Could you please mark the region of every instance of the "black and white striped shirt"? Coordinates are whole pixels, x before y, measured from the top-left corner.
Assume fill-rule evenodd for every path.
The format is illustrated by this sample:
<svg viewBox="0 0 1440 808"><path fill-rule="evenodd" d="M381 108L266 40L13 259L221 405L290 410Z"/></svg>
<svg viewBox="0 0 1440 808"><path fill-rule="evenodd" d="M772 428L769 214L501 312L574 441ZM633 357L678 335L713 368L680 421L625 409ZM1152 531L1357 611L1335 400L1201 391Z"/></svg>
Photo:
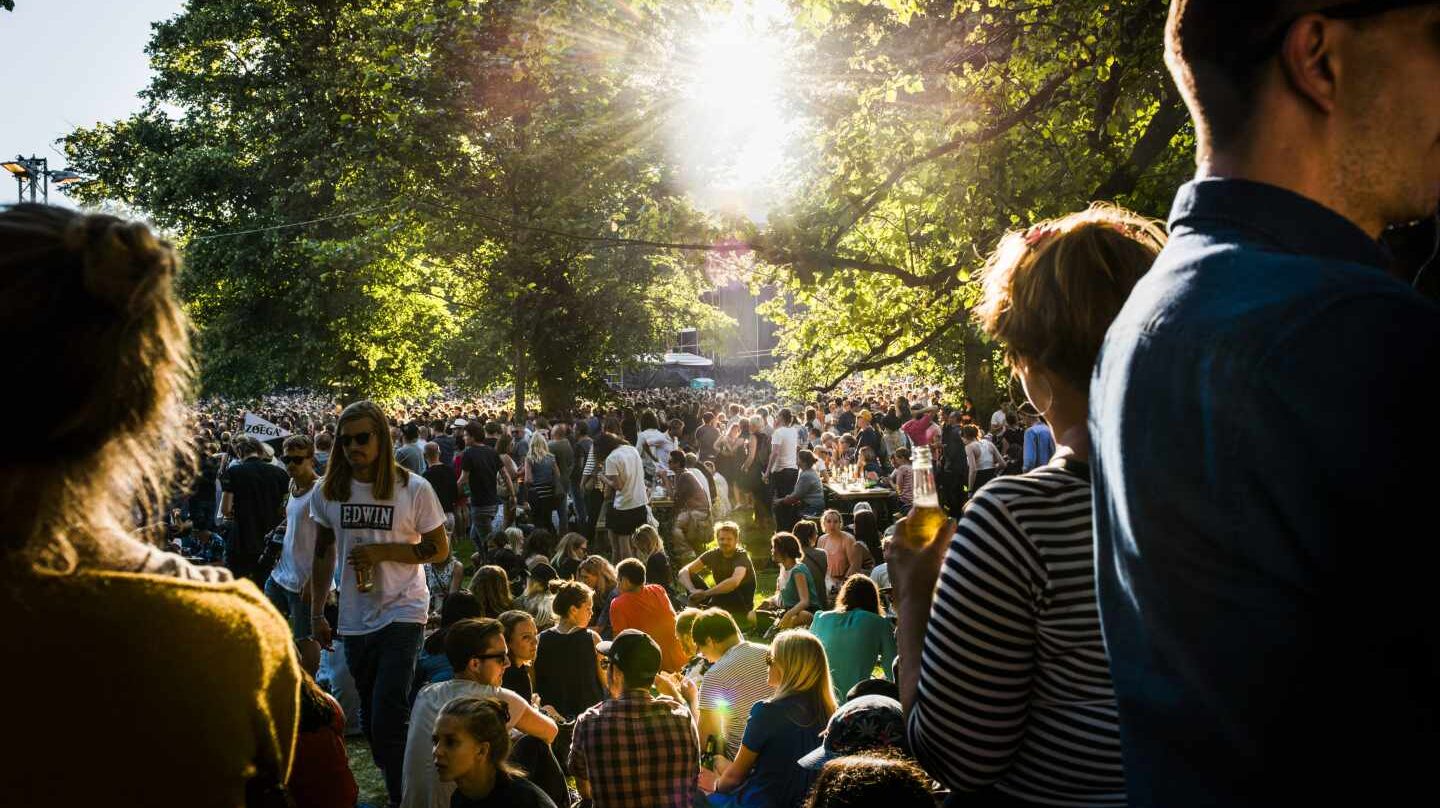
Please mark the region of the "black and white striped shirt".
<svg viewBox="0 0 1440 808"><path fill-rule="evenodd" d="M1115 699L1100 627L1094 577L1091 489L1087 467L1075 461L1059 460L1023 475L997 478L979 491L967 507L944 561L924 641L918 696L908 722L912 748L933 776L954 790L968 791L989 787L1024 801L1047 805L1124 806L1125 792Z"/></svg>

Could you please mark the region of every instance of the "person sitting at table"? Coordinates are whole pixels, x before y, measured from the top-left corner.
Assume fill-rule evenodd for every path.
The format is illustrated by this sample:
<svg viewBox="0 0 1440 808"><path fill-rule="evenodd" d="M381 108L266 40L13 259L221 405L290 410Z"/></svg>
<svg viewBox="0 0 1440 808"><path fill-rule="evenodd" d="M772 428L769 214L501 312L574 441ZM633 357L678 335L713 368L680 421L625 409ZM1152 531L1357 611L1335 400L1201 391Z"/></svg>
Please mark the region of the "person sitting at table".
<svg viewBox="0 0 1440 808"><path fill-rule="evenodd" d="M789 495L777 501L776 505L777 521L778 525L790 525L802 518L817 518L823 513L825 502L824 488L819 474L815 468L817 459L814 453L808 449L802 449L797 452L797 460L799 471L794 489Z"/></svg>
<svg viewBox="0 0 1440 808"><path fill-rule="evenodd" d="M864 553L859 547L853 535L845 531L843 518L839 511L830 508L823 513L822 520L823 533L817 544L827 554L827 566L826 589L832 596L849 576L862 572Z"/></svg>
<svg viewBox="0 0 1440 808"><path fill-rule="evenodd" d="M748 553L740 544L740 529L736 523L728 521L716 524L713 531L718 545L683 567L678 574L679 582L690 594L690 604L700 606L712 606L722 608L740 620L746 620L753 607L755 587L754 568ZM702 578L697 584L697 576L701 571L710 573L715 583L706 589Z"/></svg>
<svg viewBox="0 0 1440 808"><path fill-rule="evenodd" d="M673 546L684 555L689 556L705 543L704 530L710 519L711 502L707 483L701 474L692 473L687 469L685 452L675 449L669 455L669 466L675 482L673 496L675 515L672 532Z"/></svg>

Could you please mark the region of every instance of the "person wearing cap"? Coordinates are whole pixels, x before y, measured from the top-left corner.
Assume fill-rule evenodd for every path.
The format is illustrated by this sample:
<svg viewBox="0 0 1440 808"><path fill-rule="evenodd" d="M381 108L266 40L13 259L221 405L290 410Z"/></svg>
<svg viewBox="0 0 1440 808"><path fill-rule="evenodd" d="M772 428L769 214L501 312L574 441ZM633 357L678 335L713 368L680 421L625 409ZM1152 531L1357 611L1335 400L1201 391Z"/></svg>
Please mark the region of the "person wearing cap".
<svg viewBox="0 0 1440 808"><path fill-rule="evenodd" d="M595 808L691 808L696 800L699 765L699 744L690 706L695 697L695 685L682 677L661 676L662 658L661 648L643 631L628 628L597 647L605 671L606 699L583 712L575 721L568 765L579 794ZM656 698L649 690L655 685L668 694Z"/></svg>
<svg viewBox="0 0 1440 808"><path fill-rule="evenodd" d="M1254 0L1245 3L1189 0L1169 4L1164 57L1195 122L1198 174L1174 198L1168 244L1109 329L1091 387L1097 584L1119 709L1129 797L1135 805L1403 804L1431 791L1435 750L1440 748L1440 627L1434 619L1433 576L1439 545L1419 534L1391 535L1390 526L1434 524L1434 463L1417 445L1413 424L1395 413L1415 411L1417 384L1440 377L1440 307L1391 274L1391 256L1379 240L1386 227L1436 216L1440 181L1440 3L1411 0ZM1364 451L1336 451L1333 426L1342 422L1365 424Z"/></svg>
<svg viewBox="0 0 1440 808"><path fill-rule="evenodd" d="M246 435L235 440L235 449L242 462L224 471L220 478L222 516L233 523L227 537L228 552L227 565L236 578L249 578L261 585L270 572L259 567L261 555L266 546L268 532L285 521L285 505L291 477L283 468L268 462L264 451L265 445L252 436Z"/></svg>
<svg viewBox="0 0 1440 808"><path fill-rule="evenodd" d="M797 763L801 768L818 772L829 762L841 757L868 752L880 752L909 756L905 720L900 702L896 698L880 695L862 695L854 698L839 706L831 716L824 731L822 744L800 758Z"/></svg>

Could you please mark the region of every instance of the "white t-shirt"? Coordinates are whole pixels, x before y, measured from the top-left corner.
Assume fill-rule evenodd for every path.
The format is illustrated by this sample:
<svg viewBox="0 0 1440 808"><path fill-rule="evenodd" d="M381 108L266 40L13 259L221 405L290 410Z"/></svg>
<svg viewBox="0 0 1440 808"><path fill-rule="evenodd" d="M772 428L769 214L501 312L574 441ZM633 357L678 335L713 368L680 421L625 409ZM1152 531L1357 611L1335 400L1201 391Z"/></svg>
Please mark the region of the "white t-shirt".
<svg viewBox="0 0 1440 808"><path fill-rule="evenodd" d="M461 697L498 697L509 706L510 719L507 726L512 732L528 707L523 697L513 691L481 684L465 679L453 679L428 685L420 690L413 705L403 763L402 778L402 808L448 808L456 787L454 783L440 783L434 763L432 737L439 712L448 702Z"/></svg>
<svg viewBox="0 0 1440 808"><path fill-rule="evenodd" d="M673 443L667 433L654 429L648 429L639 433L637 440L637 451L641 454L644 470L653 473L657 467L664 467L669 461L669 453L673 447Z"/></svg>
<svg viewBox="0 0 1440 808"><path fill-rule="evenodd" d="M704 472L697 468L687 468L686 472L690 474L695 478L704 494L708 504L713 509L714 504L710 494L709 483L708 479L705 477Z"/></svg>
<svg viewBox="0 0 1440 808"><path fill-rule="evenodd" d="M770 466L771 470L788 469L798 469L797 454L799 446L799 432L793 427L777 427L771 437L771 462Z"/></svg>
<svg viewBox="0 0 1440 808"><path fill-rule="evenodd" d="M289 496L285 509L286 523L283 551L271 574L277 584L289 591L299 593L303 585L308 583L312 571L317 526L310 513L311 497L321 483L317 481L301 497Z"/></svg>
<svg viewBox="0 0 1440 808"><path fill-rule="evenodd" d="M648 495L645 485L643 467L639 451L634 446L622 445L610 452L604 463L604 472L606 476L618 478L620 485L615 491L613 507L619 510L628 510L644 506L648 503Z"/></svg>
<svg viewBox="0 0 1440 808"><path fill-rule="evenodd" d="M338 631L342 635L373 633L395 621L425 624L428 616L429 594L422 564L382 562L374 566L374 586L369 593L360 593L356 587L354 569L347 561L350 549L361 544L380 543L418 544L422 534L445 525L445 515L432 488L423 477L411 473L403 484L397 472L393 499L384 502L373 499L371 484L352 480L350 499L343 503L327 501L324 496L323 481L318 483L311 499L311 512L315 522L335 531L337 567L341 570Z"/></svg>

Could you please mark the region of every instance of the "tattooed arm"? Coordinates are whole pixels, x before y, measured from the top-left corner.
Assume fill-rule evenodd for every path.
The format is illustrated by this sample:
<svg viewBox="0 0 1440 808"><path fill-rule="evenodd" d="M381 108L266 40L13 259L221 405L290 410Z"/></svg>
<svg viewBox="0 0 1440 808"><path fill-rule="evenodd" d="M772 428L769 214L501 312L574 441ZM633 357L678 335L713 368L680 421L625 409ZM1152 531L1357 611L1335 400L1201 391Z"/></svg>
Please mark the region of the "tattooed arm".
<svg viewBox="0 0 1440 808"><path fill-rule="evenodd" d="M423 564L445 559L450 553L449 540L443 524L422 535L419 542L414 544L400 543L370 544L357 545L350 551L349 558L351 564L357 566L372 565L384 561L400 563Z"/></svg>
<svg viewBox="0 0 1440 808"><path fill-rule="evenodd" d="M331 644L331 628L324 616L324 608L328 598L334 575L336 559L335 544L336 538L332 529L317 524L317 532L313 566L310 579L310 597L309 601L312 612L312 634L322 647L330 648Z"/></svg>

